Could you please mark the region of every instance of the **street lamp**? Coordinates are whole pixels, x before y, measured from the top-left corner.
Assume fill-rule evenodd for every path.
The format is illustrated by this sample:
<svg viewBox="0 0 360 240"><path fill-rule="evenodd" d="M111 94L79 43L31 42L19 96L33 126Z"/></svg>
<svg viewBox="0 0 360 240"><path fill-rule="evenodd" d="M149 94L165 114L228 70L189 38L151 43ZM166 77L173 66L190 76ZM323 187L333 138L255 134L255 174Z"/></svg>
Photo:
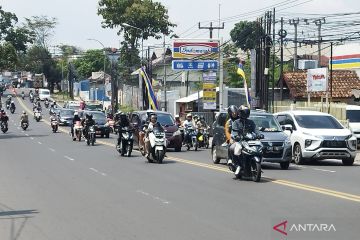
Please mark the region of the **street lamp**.
<svg viewBox="0 0 360 240"><path fill-rule="evenodd" d="M103 49L104 57L104 64L103 68L104 80L104 86L105 84L105 77L106 71L105 73L106 67L106 52L104 44L98 40L96 39L90 38L86 40L95 41L102 45Z"/></svg>

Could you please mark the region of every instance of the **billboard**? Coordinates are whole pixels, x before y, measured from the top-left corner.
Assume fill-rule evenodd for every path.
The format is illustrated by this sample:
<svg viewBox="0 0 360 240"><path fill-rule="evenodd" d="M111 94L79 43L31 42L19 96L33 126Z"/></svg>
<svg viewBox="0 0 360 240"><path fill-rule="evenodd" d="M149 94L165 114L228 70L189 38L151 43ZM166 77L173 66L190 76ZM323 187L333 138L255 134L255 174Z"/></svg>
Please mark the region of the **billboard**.
<svg viewBox="0 0 360 240"><path fill-rule="evenodd" d="M215 110L216 108L216 72L204 72L203 75L203 109L211 110Z"/></svg>
<svg viewBox="0 0 360 240"><path fill-rule="evenodd" d="M312 92L327 91L328 81L328 69L326 68L317 68L315 69L308 69L307 72L307 92Z"/></svg>
<svg viewBox="0 0 360 240"><path fill-rule="evenodd" d="M217 53L219 53L219 43L220 42L211 40L203 41L189 41L178 39L173 42L173 58L178 59L188 59L199 58L214 59L218 57Z"/></svg>

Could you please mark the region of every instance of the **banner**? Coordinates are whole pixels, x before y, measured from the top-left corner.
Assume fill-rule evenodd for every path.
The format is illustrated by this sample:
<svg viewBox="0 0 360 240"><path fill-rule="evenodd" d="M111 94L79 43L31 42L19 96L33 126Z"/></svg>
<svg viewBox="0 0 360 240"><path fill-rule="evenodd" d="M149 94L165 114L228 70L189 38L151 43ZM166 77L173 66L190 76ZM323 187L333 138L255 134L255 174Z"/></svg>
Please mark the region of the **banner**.
<svg viewBox="0 0 360 240"><path fill-rule="evenodd" d="M204 72L203 75L203 109L211 110L215 110L216 108L216 72Z"/></svg>
<svg viewBox="0 0 360 240"><path fill-rule="evenodd" d="M308 69L307 72L307 92L312 92L327 91L328 83L328 69L326 68L317 68L315 69Z"/></svg>

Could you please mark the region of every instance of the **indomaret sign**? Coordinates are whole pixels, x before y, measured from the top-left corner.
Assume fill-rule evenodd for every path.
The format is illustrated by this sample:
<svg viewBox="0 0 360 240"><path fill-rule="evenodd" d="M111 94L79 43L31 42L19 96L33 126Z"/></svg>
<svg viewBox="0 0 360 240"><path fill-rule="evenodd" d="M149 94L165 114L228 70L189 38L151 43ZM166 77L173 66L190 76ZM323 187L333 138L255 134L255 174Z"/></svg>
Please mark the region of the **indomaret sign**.
<svg viewBox="0 0 360 240"><path fill-rule="evenodd" d="M323 91L323 92L327 91L328 81L328 73L327 68L317 68L315 69L308 69L307 72L307 92L316 92Z"/></svg>
<svg viewBox="0 0 360 240"><path fill-rule="evenodd" d="M173 58L178 59L192 59L196 57L203 59L214 59L218 57L217 54L219 51L219 42L217 41L197 41L195 40L191 41L187 41L179 39L178 39L173 42Z"/></svg>

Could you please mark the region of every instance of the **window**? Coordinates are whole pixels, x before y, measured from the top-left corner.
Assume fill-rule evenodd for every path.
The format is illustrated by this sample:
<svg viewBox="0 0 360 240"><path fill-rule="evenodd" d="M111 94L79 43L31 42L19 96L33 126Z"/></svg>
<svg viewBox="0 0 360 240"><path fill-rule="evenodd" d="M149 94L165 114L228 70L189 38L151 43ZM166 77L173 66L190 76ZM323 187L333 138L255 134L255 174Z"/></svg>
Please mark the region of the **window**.
<svg viewBox="0 0 360 240"><path fill-rule="evenodd" d="M272 115L250 115L250 119L253 120L257 128L260 129L265 132L278 132L282 131L278 123Z"/></svg>
<svg viewBox="0 0 360 240"><path fill-rule="evenodd" d="M343 127L334 117L326 115L296 115L295 118L300 127L314 129L343 129Z"/></svg>
<svg viewBox="0 0 360 240"><path fill-rule="evenodd" d="M286 124L287 125L291 125L294 131L295 130L296 130L295 124L293 119L290 115L286 115L285 125Z"/></svg>
<svg viewBox="0 0 360 240"><path fill-rule="evenodd" d="M350 120L348 121L350 122L360 122L360 110L347 110L346 113L347 116L345 117Z"/></svg>
<svg viewBox="0 0 360 240"><path fill-rule="evenodd" d="M278 121L280 124L281 125L285 125L286 123L285 124L286 119L286 115L279 115L276 117Z"/></svg>

